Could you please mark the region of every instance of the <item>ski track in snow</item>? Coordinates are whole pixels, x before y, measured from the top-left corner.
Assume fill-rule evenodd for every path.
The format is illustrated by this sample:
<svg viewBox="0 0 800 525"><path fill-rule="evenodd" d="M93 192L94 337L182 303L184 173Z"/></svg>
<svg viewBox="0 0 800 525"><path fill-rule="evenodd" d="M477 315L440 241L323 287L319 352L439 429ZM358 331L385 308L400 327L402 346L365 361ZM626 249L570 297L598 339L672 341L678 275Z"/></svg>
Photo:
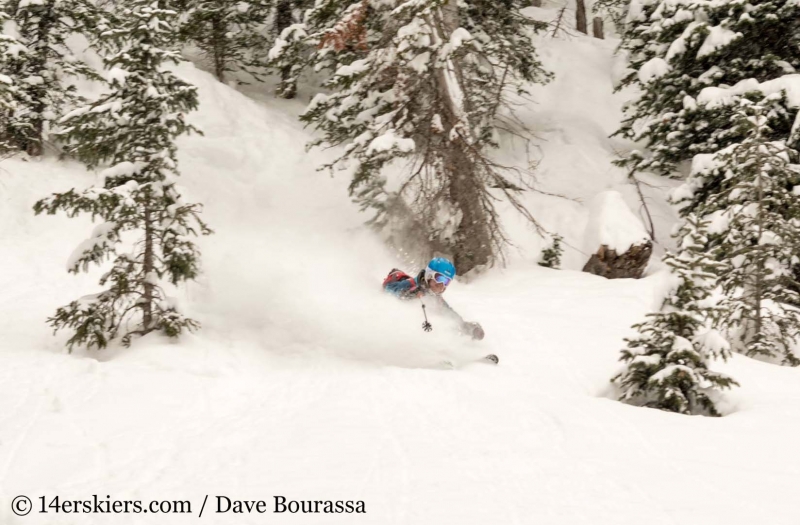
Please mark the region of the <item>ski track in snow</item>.
<svg viewBox="0 0 800 525"><path fill-rule="evenodd" d="M96 289L97 271L76 277L64 273L63 261L89 231L89 220L31 216L30 205L49 191L88 186L96 178L73 163L5 161L0 176L0 238L6 248L0 274L0 400L0 524L195 523L204 495L211 495L201 522L220 524L278 523L471 524L797 524L800 516L794 485L800 475L800 462L792 452L800 421L799 372L737 357L722 367L744 385L726 396L727 418L689 418L612 402L608 384L629 327L653 306L660 283L658 275L636 281L609 281L577 272L547 270L514 251L509 269L495 270L469 284L455 283L446 297L468 319L481 321L488 336L479 344L452 334L443 320L434 318L435 332L422 333L419 304L397 302L378 293L380 279L398 262L361 226L363 218L346 199L346 179L313 172L324 152L303 153L308 134L293 118L302 104L250 100L186 65L179 72L200 88L202 112L191 116L206 136L181 139L180 161L187 198L205 203L205 218L217 234L202 241L205 271L200 281L177 293L190 314L203 322L202 330L175 343L151 335L128 348L61 354L67 334L52 335L42 321L60 305ZM585 39L552 44L585 48L584 60L568 66L575 83L597 80L587 93L557 85L541 92L542 106L526 116L548 140L541 183L583 199L610 188L632 195L617 173L609 170L608 120L616 117L616 107L598 94L614 43L590 46ZM193 515L12 515L8 502L18 494L79 499L108 495L117 500L191 500ZM241 500L264 499L272 510L272 495L299 500L365 500L367 515L214 515L215 494ZM568 240L578 244L588 215L578 202L535 196L531 201L552 228L564 224ZM496 352L501 365L470 364L456 370L430 369L442 356L464 359ZM512 221L510 229L533 252L539 243ZM567 255L567 267L575 270L580 254ZM585 174L596 166L605 166L594 180ZM583 126L594 117L607 127Z"/></svg>

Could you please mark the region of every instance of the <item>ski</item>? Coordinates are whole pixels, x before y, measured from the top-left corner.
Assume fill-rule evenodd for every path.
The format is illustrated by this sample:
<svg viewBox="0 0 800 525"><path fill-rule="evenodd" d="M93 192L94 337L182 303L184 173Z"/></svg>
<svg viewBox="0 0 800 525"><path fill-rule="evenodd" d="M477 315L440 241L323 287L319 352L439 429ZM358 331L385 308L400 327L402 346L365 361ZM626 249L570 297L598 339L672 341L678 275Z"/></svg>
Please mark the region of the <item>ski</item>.
<svg viewBox="0 0 800 525"><path fill-rule="evenodd" d="M472 363L483 363L492 364L496 365L499 364L499 359L497 355L493 354L489 354L479 358L469 360L462 362L457 366L453 361L449 360L440 361L439 366L443 369L453 369Z"/></svg>

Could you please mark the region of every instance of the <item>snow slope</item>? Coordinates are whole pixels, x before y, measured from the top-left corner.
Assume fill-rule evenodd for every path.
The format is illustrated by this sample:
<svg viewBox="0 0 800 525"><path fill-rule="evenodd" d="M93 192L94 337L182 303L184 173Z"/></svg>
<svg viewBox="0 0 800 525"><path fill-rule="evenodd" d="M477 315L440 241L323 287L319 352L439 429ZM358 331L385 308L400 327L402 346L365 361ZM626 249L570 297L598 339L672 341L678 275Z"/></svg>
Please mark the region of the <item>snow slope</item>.
<svg viewBox="0 0 800 525"><path fill-rule="evenodd" d="M537 140L530 154L537 163L534 175L536 188L544 193L528 195L526 201L536 217L547 230L557 232L567 239L562 268L580 270L599 245L591 249L584 245L592 239L590 222L602 219L591 213L591 202L600 192L613 191L621 193L630 211L646 224L647 218L635 186L629 182L626 170L613 166L612 162L635 147L631 142L609 136L618 129L622 116L621 107L629 93L612 93L624 67L624 58L613 55L619 41L614 39L598 40L573 31L554 38L550 32L537 36L537 49L544 66L555 75L550 84L532 86L530 100L518 109L519 116ZM658 258L671 243L669 232L676 219L676 214L666 202L666 194L677 182L640 173L641 188L653 219L656 236L654 254ZM530 233L530 227L512 213L507 213L507 222L513 238L523 253L512 253L511 261L530 259L544 247L543 241ZM527 167L528 161L519 139L505 139L503 161ZM553 21L563 3L551 0L544 2L545 8L527 8L526 14L541 21ZM567 20L574 21L574 13L566 12Z"/></svg>
<svg viewBox="0 0 800 525"><path fill-rule="evenodd" d="M612 282L579 272L538 268L533 252L516 252L510 267L452 286L447 299L467 318L482 321L487 340L475 344L449 332L446 321L433 317L434 332L422 332L420 307L380 295L378 282L397 261L361 224L363 219L346 198L346 182L313 171L323 152L303 152L308 135L293 118L301 104L260 104L215 81L207 74L185 65L179 72L200 89L202 110L191 118L206 134L181 140L180 159L186 198L206 203L205 218L217 234L202 240L205 272L200 281L177 293L190 313L204 324L202 330L176 343L149 335L130 348L66 355L62 350L67 334L51 335L43 320L61 304L95 290L97 274L70 276L63 270L67 256L90 231L89 220L31 216L30 205L48 192L90 184L96 177L69 163L4 161L0 167L0 407L0 524L122 524L195 523L205 495L211 496L201 520L207 523L532 524L796 524L800 516L795 486L800 464L792 449L800 423L799 372L737 356L723 368L744 385L724 399L725 419L694 418L626 406L609 399L608 380L617 369L618 351L630 325L659 302L663 276ZM567 78L541 90L542 103L525 118L546 140L539 178L544 187L586 201L582 203L543 196L532 198L548 227L563 228L569 243L579 247L589 218L588 203L596 194L610 189L631 197L622 175L606 166L615 144L603 138L619 101L608 93L612 43L578 38L547 44L548 61L569 50L576 63L560 67ZM94 494L119 500L190 500L193 514L62 515L48 514L13 515L9 502L18 495L89 499ZM366 515L271 514L273 495L296 500L364 500ZM268 515L214 514L216 494L239 500L267 500ZM467 358L493 352L501 356L501 365L466 364ZM536 246L523 225L511 225L521 247ZM464 364L457 371L431 368L445 356ZM578 253L572 253L570 267L580 266Z"/></svg>

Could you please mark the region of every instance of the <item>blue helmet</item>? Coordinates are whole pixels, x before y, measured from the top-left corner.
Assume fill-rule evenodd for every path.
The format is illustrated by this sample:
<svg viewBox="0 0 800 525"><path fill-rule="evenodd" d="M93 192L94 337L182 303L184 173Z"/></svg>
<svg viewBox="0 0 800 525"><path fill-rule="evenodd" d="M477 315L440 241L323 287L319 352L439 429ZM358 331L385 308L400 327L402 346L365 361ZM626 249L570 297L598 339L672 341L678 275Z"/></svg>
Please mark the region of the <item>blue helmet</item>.
<svg viewBox="0 0 800 525"><path fill-rule="evenodd" d="M455 278L456 274L456 269L453 263L447 259L439 257L435 257L429 262L425 270L425 276L426 280L434 279L437 273L447 278L445 284L449 284L449 281Z"/></svg>

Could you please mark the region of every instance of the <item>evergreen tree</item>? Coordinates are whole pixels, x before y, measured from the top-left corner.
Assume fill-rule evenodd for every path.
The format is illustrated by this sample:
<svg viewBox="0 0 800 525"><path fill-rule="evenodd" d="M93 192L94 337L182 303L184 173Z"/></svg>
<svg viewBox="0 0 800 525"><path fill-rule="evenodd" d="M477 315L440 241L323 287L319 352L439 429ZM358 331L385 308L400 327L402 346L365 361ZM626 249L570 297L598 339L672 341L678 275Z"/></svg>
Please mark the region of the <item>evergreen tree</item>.
<svg viewBox="0 0 800 525"><path fill-rule="evenodd" d="M0 129L5 131L0 133L0 154L6 153L16 149L16 144L11 133L7 132L16 124L14 117L17 111L17 102L19 97L18 90L13 78L5 74L0 74ZM17 39L10 35L6 34L0 34L0 57L5 57L8 59L16 53L21 52L22 48ZM8 20L8 15L0 11L0 26L3 26Z"/></svg>
<svg viewBox="0 0 800 525"><path fill-rule="evenodd" d="M271 5L271 0L197 0L188 3L187 20L181 29L184 39L196 45L212 61L215 75L221 82L225 81L227 72L243 71L260 81L260 75L266 64L266 54L269 46L265 28Z"/></svg>
<svg viewBox="0 0 800 525"><path fill-rule="evenodd" d="M303 60L301 41L313 50L303 64L332 73L325 85L330 93L316 95L301 119L323 131L324 138L315 145L345 145L345 154L325 167L355 165L350 193L363 207L375 210L374 224L385 227L391 219L390 210L409 209L420 228L419 237L452 255L461 273L497 260L506 241L494 204L500 195L535 223L514 192L520 187L505 177L509 174L489 158L486 151L495 146L500 110L506 108L508 94L523 91L522 82L544 82L549 78L540 65L529 36L542 26L518 13L523 1L392 0L376 3L359 0L322 0L306 13L304 25L288 27L270 54L279 67L299 67L295 60ZM384 168L401 159L409 159L410 173L400 181L397 192L387 189Z"/></svg>
<svg viewBox="0 0 800 525"><path fill-rule="evenodd" d="M620 162L636 170L652 170L671 175L679 162L693 158L692 175L674 197L684 217L695 216L711 225L707 246L726 267L717 274L724 305L720 326L738 350L750 355L781 356L785 364L800 364L791 349L798 337L800 292L796 234L798 216L792 191L797 179L797 167L792 164L799 135L792 133L796 113L785 92L796 77L792 76L800 65L800 5L784 0L764 0L752 3L720 2L673 3L664 1L647 4L632 3L623 47L630 51L633 72L624 82L638 87L642 95L630 106L619 134L648 143L649 156L631 155Z"/></svg>
<svg viewBox="0 0 800 525"><path fill-rule="evenodd" d="M313 5L309 0L278 0L275 7L273 47L281 50L269 53L269 59L274 64L276 59L282 64L277 68L280 75L280 81L277 91L278 96L285 99L292 99L296 96L297 86L297 79L302 69L302 64L309 51L306 47L303 39L307 36L302 25L296 19L295 12Z"/></svg>
<svg viewBox="0 0 800 525"><path fill-rule="evenodd" d="M74 56L66 44L66 39L73 34L82 34L91 42L96 28L103 24L104 16L91 2L84 0L7 0L0 4L5 17L3 28L4 38L15 40L0 56L0 69L12 82L15 87L13 94L14 103L4 108L0 121L0 145L6 150L22 150L34 156L43 154L43 143L47 138L51 126L65 110L81 101L73 84L65 82L69 77L80 77L99 80L99 75L85 63Z"/></svg>
<svg viewBox="0 0 800 525"><path fill-rule="evenodd" d="M743 81L758 83L777 79L800 68L800 5L790 0L763 0L752 2L675 2L661 0L648 3L632 2L621 48L629 52L631 73L622 81L622 87L633 86L642 94L627 107L625 120L617 133L630 139L646 141L651 156L640 163L635 159L625 159L622 163L635 163L642 170L653 170L669 176L678 163L700 153L713 153L744 138L743 130L729 127L736 108L729 103L719 104L710 88L734 86ZM770 100L770 140L787 138L795 115L785 98ZM747 96L743 89L728 91L727 97ZM736 88L747 87L745 82Z"/></svg>
<svg viewBox="0 0 800 525"><path fill-rule="evenodd" d="M102 34L109 51L104 59L110 81L110 91L93 103L73 111L63 118L61 135L67 150L92 168L107 163L102 187L56 194L35 204L35 213L65 211L70 217L85 212L104 221L95 227L90 238L76 249L67 267L73 273L114 256L113 267L99 281L107 288L100 293L84 297L60 308L49 321L55 329L71 328L75 331L67 344L101 348L120 334L126 346L134 336L157 330L175 337L183 330L195 328L198 324L180 314L174 301L164 294L163 280L175 284L195 278L199 270L199 251L190 236L211 233L198 216L200 205L184 202L176 188L177 165L175 140L179 135L197 130L185 122L184 115L198 106L196 89L163 68L167 64L179 62L173 27L176 12L160 8L146 0L134 0L121 14L120 25ZM123 241L137 236L130 253L118 253L117 248Z"/></svg>
<svg viewBox="0 0 800 525"><path fill-rule="evenodd" d="M799 156L782 141L771 141L766 108L743 101L736 118L736 127L747 130L747 137L741 142L730 146L713 155L698 158L692 175L684 188L701 188L698 192L684 191L677 204L713 220L713 227L709 234L709 247L731 262L717 277L724 293L725 325L737 342L737 349L749 355L773 356L779 351L784 363L795 366L800 365L800 359L791 351L800 334L800 285L794 278L793 270L800 259L800 207L793 189L800 186L800 166L790 163Z"/></svg>
<svg viewBox="0 0 800 525"><path fill-rule="evenodd" d="M633 326L639 333L635 338L626 339L627 348L623 350L621 360L627 364L626 369L611 380L621 389L620 400L633 404L686 414L698 414L719 415L711 395L711 391L729 388L738 384L728 376L708 369L710 362L717 358L727 359L730 354L730 345L715 327L721 314L720 307L714 304L714 283L724 264L717 261L706 249L708 241L705 232L709 224L694 217L688 217L677 234L681 244L679 254L667 253L663 259L676 279L677 285L666 298L661 311L648 315L648 320Z"/></svg>
<svg viewBox="0 0 800 525"><path fill-rule="evenodd" d="M542 251L539 265L545 267L557 269L560 267L561 261L561 256L563 253L563 248L560 242L564 239L560 235L554 234L550 245Z"/></svg>

